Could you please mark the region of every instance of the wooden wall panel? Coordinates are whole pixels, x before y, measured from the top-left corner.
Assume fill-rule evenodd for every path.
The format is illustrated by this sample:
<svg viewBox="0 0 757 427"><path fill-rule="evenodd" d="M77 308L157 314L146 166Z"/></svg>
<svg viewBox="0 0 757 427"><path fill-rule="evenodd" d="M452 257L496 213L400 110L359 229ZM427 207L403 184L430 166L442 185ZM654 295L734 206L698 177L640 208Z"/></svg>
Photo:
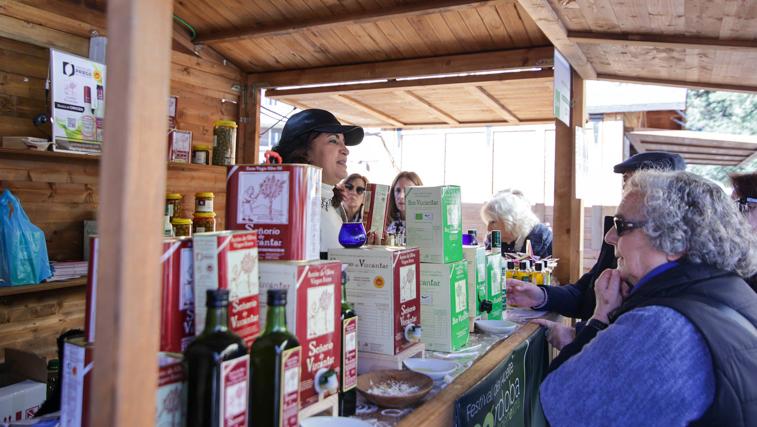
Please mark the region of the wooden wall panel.
<svg viewBox="0 0 757 427"><path fill-rule="evenodd" d="M7 296L0 298L0 350L7 347L30 351L49 359L57 357L56 339L63 332L70 329L82 329L84 325L85 301L85 288L81 286L51 291ZM0 357L4 358L4 354L0 351Z"/></svg>

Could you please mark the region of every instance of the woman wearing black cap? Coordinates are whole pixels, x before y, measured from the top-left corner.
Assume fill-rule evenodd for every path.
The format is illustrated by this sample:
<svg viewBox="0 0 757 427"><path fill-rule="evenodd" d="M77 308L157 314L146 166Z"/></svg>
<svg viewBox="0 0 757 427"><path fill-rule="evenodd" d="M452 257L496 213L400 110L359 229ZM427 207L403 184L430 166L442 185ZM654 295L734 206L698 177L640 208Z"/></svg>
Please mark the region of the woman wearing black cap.
<svg viewBox="0 0 757 427"><path fill-rule="evenodd" d="M348 175L346 165L349 152L348 146L353 146L361 143L365 133L361 127L342 125L331 112L319 109L308 109L295 114L287 120L278 145L273 149L281 156L284 163L306 163L322 168L321 233L320 239L321 257L331 248L341 247L338 241L338 235L342 224L346 219L346 215L341 205L341 190L335 186Z"/></svg>

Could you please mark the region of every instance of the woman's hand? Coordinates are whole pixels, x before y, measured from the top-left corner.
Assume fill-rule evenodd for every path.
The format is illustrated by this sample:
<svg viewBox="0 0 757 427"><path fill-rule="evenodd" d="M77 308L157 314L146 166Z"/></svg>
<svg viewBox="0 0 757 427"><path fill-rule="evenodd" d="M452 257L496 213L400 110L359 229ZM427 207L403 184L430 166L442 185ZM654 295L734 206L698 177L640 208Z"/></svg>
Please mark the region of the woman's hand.
<svg viewBox="0 0 757 427"><path fill-rule="evenodd" d="M538 324L547 328L546 337L547 341L554 347L560 350L566 345L572 342L575 338L575 329L560 323L544 319L535 319L530 322Z"/></svg>
<svg viewBox="0 0 757 427"><path fill-rule="evenodd" d="M627 286L621 281L620 272L616 269L605 269L595 281L594 288L596 299L596 306L592 317L605 323L609 323L609 313L618 308L622 304L624 297L628 293L628 289L622 289Z"/></svg>
<svg viewBox="0 0 757 427"><path fill-rule="evenodd" d="M507 303L514 306L528 307L528 308L539 305L544 303L546 298L544 292L539 287L532 284L515 279L506 279L506 293Z"/></svg>

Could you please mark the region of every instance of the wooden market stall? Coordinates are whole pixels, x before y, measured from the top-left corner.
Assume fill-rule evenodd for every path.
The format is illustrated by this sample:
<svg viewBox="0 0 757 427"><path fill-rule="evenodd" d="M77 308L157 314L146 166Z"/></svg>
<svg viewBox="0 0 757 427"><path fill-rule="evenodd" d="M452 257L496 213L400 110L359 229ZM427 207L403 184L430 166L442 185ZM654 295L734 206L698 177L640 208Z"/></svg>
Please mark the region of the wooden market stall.
<svg viewBox="0 0 757 427"><path fill-rule="evenodd" d="M21 135L48 137L50 130L33 124L33 117L49 108L45 85L50 47L86 56L92 31L108 37L109 92L103 157L0 149L0 183L20 196L31 219L45 231L52 260L80 259L83 243L81 221L97 218L103 236L99 280L107 285L98 299L98 340L92 425L139 425L153 418L157 340L158 263L162 208L165 190L191 194L201 188L216 193L216 212L225 210L225 168L212 166L165 165L166 100L169 94L178 96L178 126L192 131L195 142L211 142L214 120L227 119L240 123L237 162L257 162L261 92L297 106L329 108L345 123L386 128L499 125L556 122L554 253L561 259L560 281L568 282L581 272L582 204L575 196L575 127L584 123L583 79L599 78L754 91L757 85L754 74L757 11L693 2L676 1L650 9L647 1L613 3L546 0L421 1L359 0L349 2L150 0L1 0L0 5L0 136ZM65 329L83 326L83 280L0 290L0 347L34 348L51 357L55 352L54 338ZM421 408L405 420L406 425L450 423L453 400L486 375L488 369L537 329L530 325L514 340L501 343L474 368L456 380L432 403ZM554 47L561 51L571 65L571 125L553 119Z"/></svg>

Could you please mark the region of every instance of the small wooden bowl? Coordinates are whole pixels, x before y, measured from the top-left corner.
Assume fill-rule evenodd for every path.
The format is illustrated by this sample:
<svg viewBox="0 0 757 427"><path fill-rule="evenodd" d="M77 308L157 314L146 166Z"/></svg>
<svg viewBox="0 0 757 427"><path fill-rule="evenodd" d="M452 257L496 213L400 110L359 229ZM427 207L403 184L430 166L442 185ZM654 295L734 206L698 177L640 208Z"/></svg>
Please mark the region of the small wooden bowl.
<svg viewBox="0 0 757 427"><path fill-rule="evenodd" d="M360 392L370 401L382 407L400 409L414 404L420 400L431 391L434 383L432 379L425 375L411 371L393 370L383 370L367 373L359 376L357 387ZM382 384L391 381L391 380L409 385L418 387L418 391L408 394L393 396L387 396L369 393L368 390L374 386Z"/></svg>

